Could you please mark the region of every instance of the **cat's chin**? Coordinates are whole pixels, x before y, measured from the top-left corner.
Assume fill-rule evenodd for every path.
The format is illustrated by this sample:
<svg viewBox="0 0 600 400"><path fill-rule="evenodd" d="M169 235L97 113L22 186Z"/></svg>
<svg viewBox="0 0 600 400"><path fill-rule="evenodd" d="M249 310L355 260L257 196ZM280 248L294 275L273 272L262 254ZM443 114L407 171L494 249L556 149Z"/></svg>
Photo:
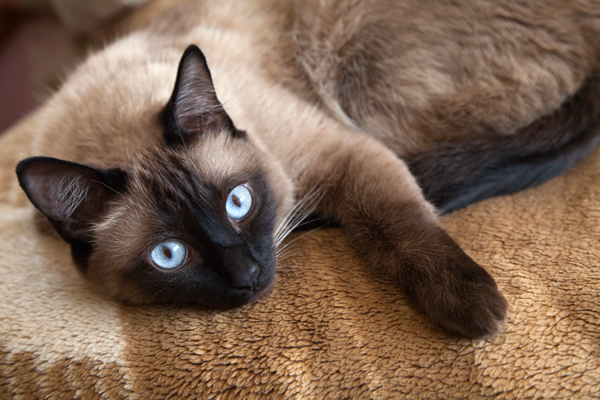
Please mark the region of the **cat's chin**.
<svg viewBox="0 0 600 400"><path fill-rule="evenodd" d="M252 297L249 301L250 302L254 302L259 300L271 293L276 284L277 279L275 274L270 281L263 289L255 291L253 296Z"/></svg>
<svg viewBox="0 0 600 400"><path fill-rule="evenodd" d="M259 300L271 293L275 285L275 278L269 285L263 289L258 291L244 291L244 293L237 293L232 296L226 303L224 302L217 304L206 304L204 303L200 304L212 309L224 311L234 309Z"/></svg>
<svg viewBox="0 0 600 400"><path fill-rule="evenodd" d="M205 301L201 304L207 307L218 310L228 310L240 307L259 300L271 293L276 284L276 276L274 273L269 276L259 276L258 289L253 290L237 289L231 289L231 292L227 296L226 300L223 296L218 303L208 303Z"/></svg>
<svg viewBox="0 0 600 400"><path fill-rule="evenodd" d="M225 310L240 307L246 304L250 303L255 302L270 294L275 286L276 282L275 275L263 288L257 290L251 291L247 291L247 294L240 296L239 301L235 301L223 307L216 307Z"/></svg>

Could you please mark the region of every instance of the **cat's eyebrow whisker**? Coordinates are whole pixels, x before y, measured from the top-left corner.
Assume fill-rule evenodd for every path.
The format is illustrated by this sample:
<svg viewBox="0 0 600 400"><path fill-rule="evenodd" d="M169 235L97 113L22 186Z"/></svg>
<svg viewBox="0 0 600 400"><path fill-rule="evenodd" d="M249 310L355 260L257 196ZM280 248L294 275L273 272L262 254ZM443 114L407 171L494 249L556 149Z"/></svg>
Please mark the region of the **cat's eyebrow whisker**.
<svg viewBox="0 0 600 400"><path fill-rule="evenodd" d="M126 200L129 201L138 207L154 215L155 213L152 211L142 206L134 201L131 197L131 196L127 197L117 191L104 183L96 180L90 180L90 182L94 182L100 184L113 192L117 195Z"/></svg>

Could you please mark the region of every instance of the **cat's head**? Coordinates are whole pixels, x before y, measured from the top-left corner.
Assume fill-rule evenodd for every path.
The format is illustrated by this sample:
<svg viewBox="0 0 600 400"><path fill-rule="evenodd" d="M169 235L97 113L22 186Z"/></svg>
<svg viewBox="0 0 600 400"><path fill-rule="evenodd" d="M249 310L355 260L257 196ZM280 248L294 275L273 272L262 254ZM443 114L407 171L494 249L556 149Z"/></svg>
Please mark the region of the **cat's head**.
<svg viewBox="0 0 600 400"><path fill-rule="evenodd" d="M111 297L134 303L195 303L224 309L237 306L261 297L274 282L276 263L274 236L276 224L283 219L290 196L290 186L281 169L273 168L268 155L257 147L246 133L237 129L216 96L204 55L196 46L189 46L181 60L174 89L170 99L157 118L163 133L161 142L142 157L131 157L126 164L106 169L45 157L35 157L24 160L17 167L19 182L31 201L47 218L64 240L71 245L74 262L92 284Z"/></svg>

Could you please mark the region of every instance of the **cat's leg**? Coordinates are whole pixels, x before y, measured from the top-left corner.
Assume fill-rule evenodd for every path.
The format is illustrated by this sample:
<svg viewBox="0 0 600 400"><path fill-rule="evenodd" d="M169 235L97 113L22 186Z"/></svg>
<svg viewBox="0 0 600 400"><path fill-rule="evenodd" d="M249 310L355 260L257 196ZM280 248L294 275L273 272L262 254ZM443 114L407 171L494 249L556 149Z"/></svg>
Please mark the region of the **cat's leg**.
<svg viewBox="0 0 600 400"><path fill-rule="evenodd" d="M322 134L322 148L331 150L312 154L310 164L315 167L306 169L299 180L303 188L309 188L326 176L327 191L320 205L320 211L334 216L351 235L356 245L372 266L382 269L402 287L413 305L430 316L434 323L448 331L469 337L483 337L501 331L507 308L507 302L498 290L494 279L467 255L460 248L439 225L434 210L424 199L420 190L405 164L379 142L360 135L347 135L343 141L332 139L328 144Z"/></svg>

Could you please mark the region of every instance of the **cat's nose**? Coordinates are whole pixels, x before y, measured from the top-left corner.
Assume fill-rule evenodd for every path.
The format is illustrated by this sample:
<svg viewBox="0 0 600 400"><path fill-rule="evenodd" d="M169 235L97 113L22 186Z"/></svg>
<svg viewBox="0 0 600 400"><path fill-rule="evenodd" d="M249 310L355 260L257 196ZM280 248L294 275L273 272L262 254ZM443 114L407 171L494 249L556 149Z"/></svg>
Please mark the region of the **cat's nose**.
<svg viewBox="0 0 600 400"><path fill-rule="evenodd" d="M243 246L234 246L223 248L221 253L220 268L217 269L217 273L227 282L229 286L233 288L253 291L257 283L260 269L256 262Z"/></svg>
<svg viewBox="0 0 600 400"><path fill-rule="evenodd" d="M253 290L256 285L258 276L260 271L258 267L254 262L250 261L244 266L240 268L233 273L230 274L230 285L235 288Z"/></svg>

